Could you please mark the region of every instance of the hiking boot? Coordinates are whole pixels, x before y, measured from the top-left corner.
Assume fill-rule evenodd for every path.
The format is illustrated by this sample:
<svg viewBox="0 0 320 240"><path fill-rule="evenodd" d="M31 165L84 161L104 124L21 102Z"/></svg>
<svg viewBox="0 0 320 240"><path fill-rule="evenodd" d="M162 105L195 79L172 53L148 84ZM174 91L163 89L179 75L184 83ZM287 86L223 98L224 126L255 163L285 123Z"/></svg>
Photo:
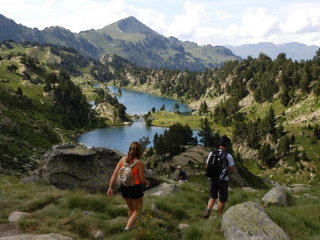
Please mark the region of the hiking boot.
<svg viewBox="0 0 320 240"><path fill-rule="evenodd" d="M204 219L208 219L210 215L211 211L211 209L207 209L205 215L203 217Z"/></svg>
<svg viewBox="0 0 320 240"><path fill-rule="evenodd" d="M210 215L206 214L202 217L205 219L208 219Z"/></svg>

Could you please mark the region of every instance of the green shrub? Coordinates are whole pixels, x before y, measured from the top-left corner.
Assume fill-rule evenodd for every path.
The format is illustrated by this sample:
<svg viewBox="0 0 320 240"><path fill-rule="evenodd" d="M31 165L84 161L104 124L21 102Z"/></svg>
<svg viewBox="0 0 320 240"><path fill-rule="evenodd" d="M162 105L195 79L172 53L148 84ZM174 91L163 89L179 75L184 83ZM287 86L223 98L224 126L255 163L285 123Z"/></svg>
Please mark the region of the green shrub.
<svg viewBox="0 0 320 240"><path fill-rule="evenodd" d="M147 213L145 214L145 218L141 218L137 223L137 229L135 234L137 240L156 240L154 239L161 240L166 240L173 239L165 225L161 223L155 219L154 218L151 213Z"/></svg>
<svg viewBox="0 0 320 240"><path fill-rule="evenodd" d="M202 239L203 235L203 234L198 227L193 226L189 228L188 228L184 234L183 239L188 240L193 240Z"/></svg>
<svg viewBox="0 0 320 240"><path fill-rule="evenodd" d="M95 196L88 195L87 193L81 191L79 192L75 192L71 194L65 199L65 203L67 208L72 209L78 208L82 210L83 211L89 211L104 212L106 209L106 204L103 199L99 198Z"/></svg>

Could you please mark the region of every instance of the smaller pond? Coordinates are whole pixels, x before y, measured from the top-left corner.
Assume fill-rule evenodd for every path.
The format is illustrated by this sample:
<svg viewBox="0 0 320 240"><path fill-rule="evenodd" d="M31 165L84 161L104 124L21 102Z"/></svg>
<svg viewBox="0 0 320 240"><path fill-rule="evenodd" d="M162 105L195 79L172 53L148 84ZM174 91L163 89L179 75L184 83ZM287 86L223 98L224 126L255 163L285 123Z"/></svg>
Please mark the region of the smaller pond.
<svg viewBox="0 0 320 240"><path fill-rule="evenodd" d="M107 147L112 149L116 149L126 154L132 141L137 141L144 136L149 138L152 143L155 133L162 134L166 128L158 127L147 127L143 121L138 121L129 126L125 126L113 127L97 129L81 135L77 138L77 142L82 143L89 147Z"/></svg>

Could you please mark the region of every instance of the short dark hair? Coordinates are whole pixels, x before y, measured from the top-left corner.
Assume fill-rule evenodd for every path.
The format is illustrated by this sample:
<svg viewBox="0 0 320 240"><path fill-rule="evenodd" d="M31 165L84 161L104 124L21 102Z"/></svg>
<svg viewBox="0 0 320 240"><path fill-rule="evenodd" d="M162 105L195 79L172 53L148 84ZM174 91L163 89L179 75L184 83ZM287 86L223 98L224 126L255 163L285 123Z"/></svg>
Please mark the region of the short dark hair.
<svg viewBox="0 0 320 240"><path fill-rule="evenodd" d="M219 143L220 146L224 146L225 147L230 144L231 140L230 142L230 139L225 135L221 137Z"/></svg>

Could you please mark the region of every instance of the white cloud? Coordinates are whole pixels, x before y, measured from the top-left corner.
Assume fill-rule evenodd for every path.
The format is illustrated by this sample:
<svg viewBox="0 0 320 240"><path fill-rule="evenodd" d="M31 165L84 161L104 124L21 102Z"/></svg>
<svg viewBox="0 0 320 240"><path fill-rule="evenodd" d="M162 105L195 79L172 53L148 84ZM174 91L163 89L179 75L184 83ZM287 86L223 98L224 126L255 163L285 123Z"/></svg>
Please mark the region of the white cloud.
<svg viewBox="0 0 320 240"><path fill-rule="evenodd" d="M184 9L185 13L174 17L174 23L170 25L169 26L166 32L165 30L164 33L167 36L183 37L184 38L187 36L192 36L201 23L201 17L204 13L205 9L205 7L199 4L192 4L192 2L191 1L187 1L184 5Z"/></svg>
<svg viewBox="0 0 320 240"><path fill-rule="evenodd" d="M215 12L218 17L219 18L224 20L229 19L231 19L233 16L234 15L227 12L220 10L216 10Z"/></svg>
<svg viewBox="0 0 320 240"><path fill-rule="evenodd" d="M264 41L271 41L277 43L297 41L305 43L309 45L314 44L320 46L320 0L307 0L302 2L298 0L271 0L266 2L251 0L238 1L234 0L217 0L213 1L207 0L177 0L173 1L165 0L9 0L0 0L0 13L17 22L29 27L36 27L40 29L51 26L62 26L74 32L91 29L99 29L114 22L132 15L154 30L168 37L174 36L184 41L192 41L201 44L224 45L224 44L235 45L246 43L256 43Z"/></svg>
<svg viewBox="0 0 320 240"><path fill-rule="evenodd" d="M286 22L282 24L282 30L288 33L294 33L315 32L319 32L320 30L320 8L316 9L304 9L298 10L289 14Z"/></svg>
<svg viewBox="0 0 320 240"><path fill-rule="evenodd" d="M271 32L278 29L279 22L277 17L273 16L267 14L267 12L265 8L257 8L254 14L250 13L243 16L241 24L242 24L239 31L240 36L247 37L264 37Z"/></svg>

